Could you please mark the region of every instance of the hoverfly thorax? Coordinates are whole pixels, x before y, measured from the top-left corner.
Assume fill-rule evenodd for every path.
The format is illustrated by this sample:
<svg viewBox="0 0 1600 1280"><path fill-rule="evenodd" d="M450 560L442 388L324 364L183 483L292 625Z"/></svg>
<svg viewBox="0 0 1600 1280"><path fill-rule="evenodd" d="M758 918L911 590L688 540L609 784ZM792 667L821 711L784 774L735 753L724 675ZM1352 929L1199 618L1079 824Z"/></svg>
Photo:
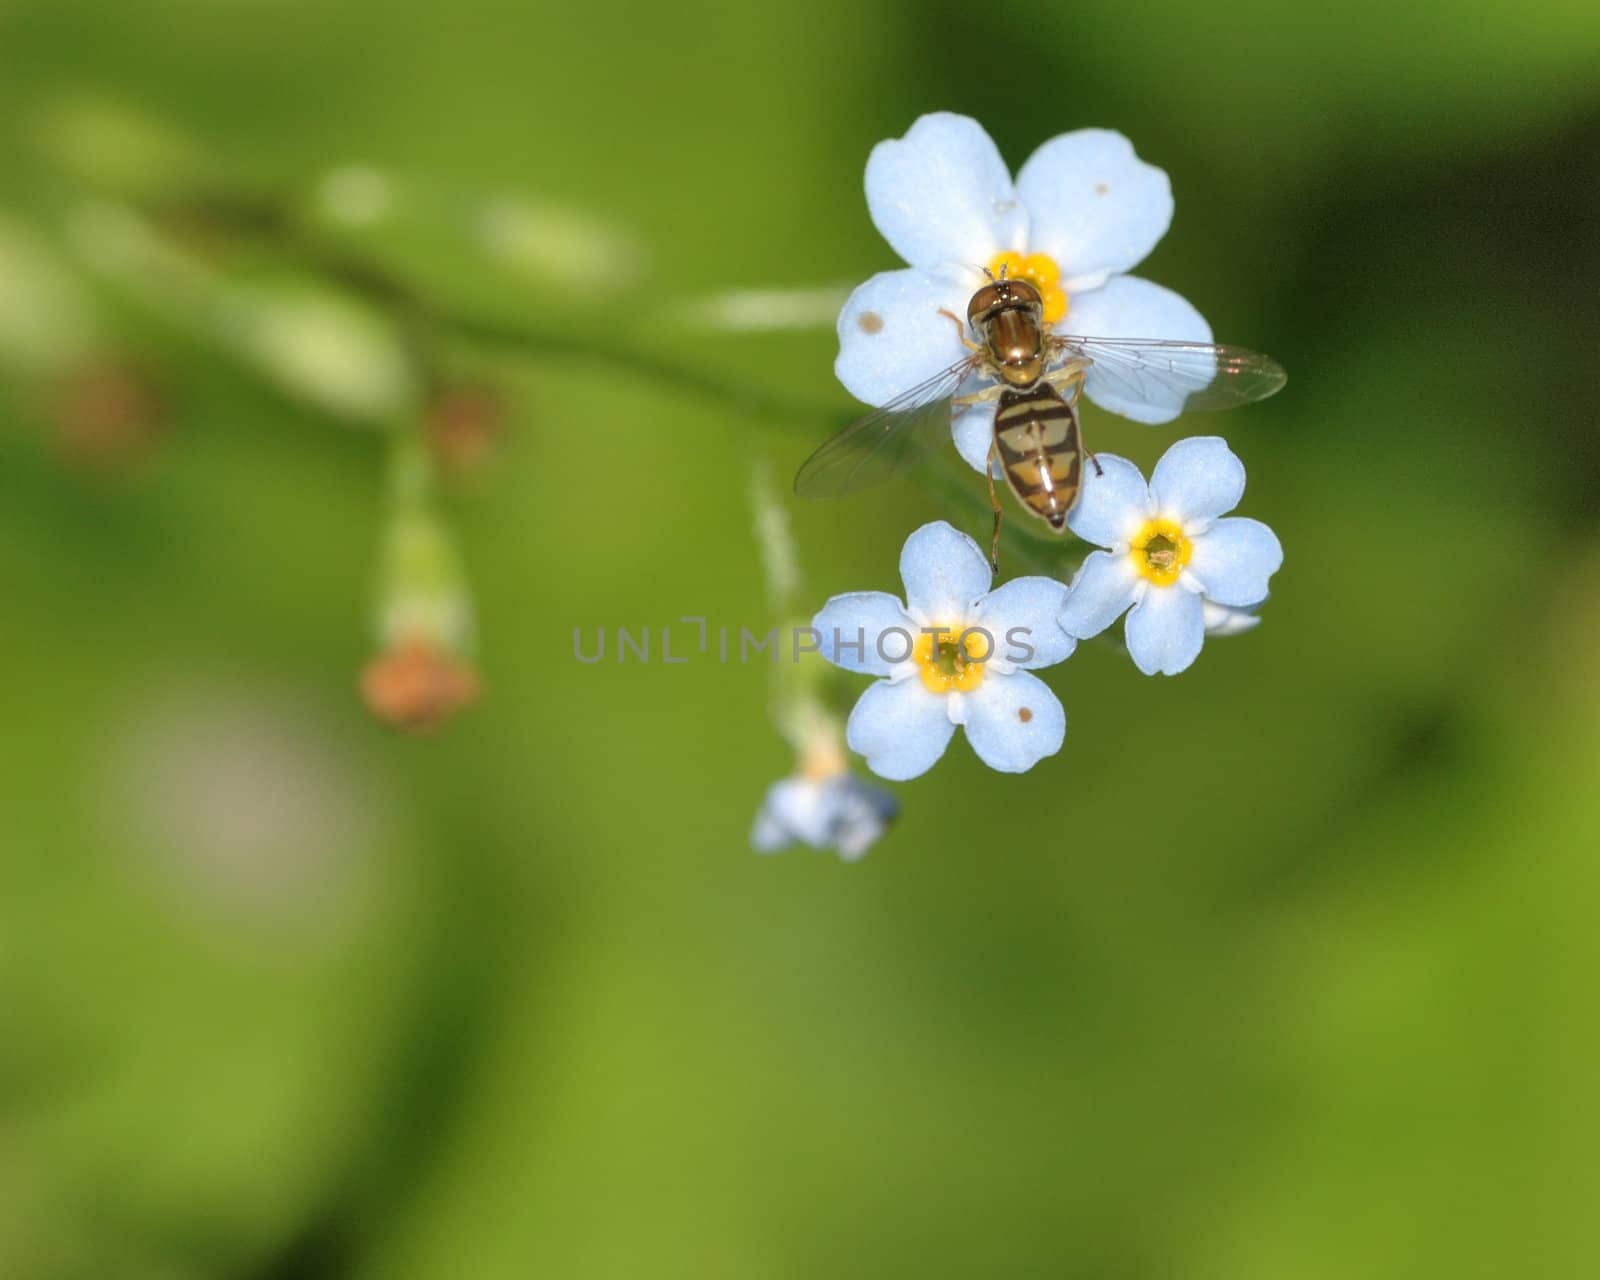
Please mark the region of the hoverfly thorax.
<svg viewBox="0 0 1600 1280"><path fill-rule="evenodd" d="M1045 359L1042 316L1043 304L1041 295L1030 281L1001 277L982 286L969 301L968 320L983 344L996 372L1005 383L1017 387L1032 386L1043 375Z"/></svg>

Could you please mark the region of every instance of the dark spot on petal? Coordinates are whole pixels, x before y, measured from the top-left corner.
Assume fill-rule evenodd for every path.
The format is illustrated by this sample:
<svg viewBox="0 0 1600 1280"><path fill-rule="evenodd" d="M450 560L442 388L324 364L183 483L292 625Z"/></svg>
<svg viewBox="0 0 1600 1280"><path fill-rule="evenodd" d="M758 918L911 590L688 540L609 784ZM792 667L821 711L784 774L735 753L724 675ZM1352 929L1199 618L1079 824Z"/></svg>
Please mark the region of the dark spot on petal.
<svg viewBox="0 0 1600 1280"><path fill-rule="evenodd" d="M1029 707L1023 707L1018 710L1017 716L1020 722L1025 723L1030 722L1033 717L1033 713Z"/></svg>
<svg viewBox="0 0 1600 1280"><path fill-rule="evenodd" d="M1108 194L1109 188L1107 184L1102 182L1095 185L1095 190L1097 194L1102 195Z"/></svg>
<svg viewBox="0 0 1600 1280"><path fill-rule="evenodd" d="M881 331L884 326L883 317L878 313L870 310L862 312L858 318L858 325L863 332L869 334L875 334Z"/></svg>

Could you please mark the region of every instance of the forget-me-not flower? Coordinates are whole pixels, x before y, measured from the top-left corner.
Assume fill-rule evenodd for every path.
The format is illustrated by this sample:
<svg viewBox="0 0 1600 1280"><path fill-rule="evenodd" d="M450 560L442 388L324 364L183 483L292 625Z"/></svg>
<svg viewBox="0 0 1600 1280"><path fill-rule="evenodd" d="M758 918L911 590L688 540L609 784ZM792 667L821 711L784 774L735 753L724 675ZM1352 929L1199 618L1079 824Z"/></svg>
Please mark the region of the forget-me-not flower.
<svg viewBox="0 0 1600 1280"><path fill-rule="evenodd" d="M1252 623L1235 616L1266 599L1269 578L1282 565L1282 547L1271 529L1255 519L1225 516L1243 498L1245 467L1219 437L1194 437L1176 442L1157 463L1148 486L1135 464L1114 455L1099 454L1102 471L1086 476L1082 493L1068 518L1068 526L1082 539L1107 549L1090 553L1075 577L1059 620L1064 631L1080 639L1099 634L1126 611L1125 639L1134 662L1145 674L1177 674L1190 666L1200 652L1208 626L1206 603L1227 608L1230 614L1211 614L1212 632L1247 629Z"/></svg>
<svg viewBox="0 0 1600 1280"><path fill-rule="evenodd" d="M1046 577L1016 578L991 592L992 574L987 558L973 540L942 521L923 526L907 539L899 563L906 601L883 592L858 592L832 597L813 620L822 654L841 668L880 677L859 699L847 723L847 742L879 776L902 781L924 773L942 756L958 724L963 726L975 753L993 769L1021 773L1062 747L1066 717L1057 696L1030 671L1062 662L1077 644L1055 621L1068 598L1065 584Z"/></svg>
<svg viewBox="0 0 1600 1280"><path fill-rule="evenodd" d="M855 397L878 407L962 359L962 317L986 270L1030 279L1044 296L1044 321L1057 332L1083 336L1211 342L1210 325L1183 297L1161 286L1127 273L1153 249L1170 224L1174 204L1166 172L1139 160L1127 138L1111 130L1085 129L1060 135L1040 145L1013 179L993 141L976 121L958 114L938 113L921 116L903 138L879 142L868 159L865 186L871 220L908 267L878 274L856 289L839 315L837 377ZM995 407L991 402L973 405L953 418L954 438L963 457L978 470L986 469ZM1149 424L1170 421L1182 410L1180 399L1166 405L1137 400L1092 380L1084 393L1108 410Z"/></svg>
<svg viewBox="0 0 1600 1280"><path fill-rule="evenodd" d="M752 829L751 842L756 851L768 854L798 843L819 850L834 850L846 861L858 860L888 829L898 813L898 802L891 792L845 769L817 778L803 773L778 781L768 788Z"/></svg>

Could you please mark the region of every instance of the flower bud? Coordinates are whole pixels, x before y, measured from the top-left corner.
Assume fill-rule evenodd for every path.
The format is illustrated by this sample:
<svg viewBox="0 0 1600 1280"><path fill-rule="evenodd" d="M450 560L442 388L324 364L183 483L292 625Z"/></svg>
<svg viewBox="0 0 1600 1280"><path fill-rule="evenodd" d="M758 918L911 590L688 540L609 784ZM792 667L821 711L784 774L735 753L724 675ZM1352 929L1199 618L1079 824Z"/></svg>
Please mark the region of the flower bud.
<svg viewBox="0 0 1600 1280"><path fill-rule="evenodd" d="M505 402L497 389L485 383L463 382L446 387L435 397L426 412L424 423L430 449L441 467L452 472L468 472L483 466L491 457L507 420Z"/></svg>
<svg viewBox="0 0 1600 1280"><path fill-rule="evenodd" d="M425 468L409 445L398 453L393 481L395 508L384 534L377 624L379 653L364 667L359 684L368 709L379 719L398 728L420 731L433 729L476 700L481 686L471 655L474 626L472 598L449 532L427 505L425 490Z"/></svg>

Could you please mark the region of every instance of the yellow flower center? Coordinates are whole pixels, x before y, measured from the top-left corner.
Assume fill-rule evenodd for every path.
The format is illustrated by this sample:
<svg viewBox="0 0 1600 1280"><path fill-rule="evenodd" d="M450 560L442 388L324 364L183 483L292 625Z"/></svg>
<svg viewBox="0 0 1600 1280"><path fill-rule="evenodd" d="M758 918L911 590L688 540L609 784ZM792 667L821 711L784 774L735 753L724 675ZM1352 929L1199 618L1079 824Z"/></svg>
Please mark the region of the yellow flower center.
<svg viewBox="0 0 1600 1280"><path fill-rule="evenodd" d="M1191 544L1175 521L1157 518L1146 522L1132 541L1129 552L1139 573L1147 580L1158 586L1167 587L1177 581L1191 554Z"/></svg>
<svg viewBox="0 0 1600 1280"><path fill-rule="evenodd" d="M969 629L963 636L957 628L943 628L937 636L925 631L916 636L912 655L919 667L919 673L925 687L933 693L970 692L981 684L985 662L990 656L991 640L981 630Z"/></svg>
<svg viewBox="0 0 1600 1280"><path fill-rule="evenodd" d="M1043 301L1043 319L1046 324L1053 325L1064 317L1069 309L1069 297L1060 286L1060 270L1055 260L1046 254L1035 253L1024 256L1014 251L1005 251L995 256L988 266L989 273L997 279L1003 275L1009 279L1026 279L1038 289Z"/></svg>

